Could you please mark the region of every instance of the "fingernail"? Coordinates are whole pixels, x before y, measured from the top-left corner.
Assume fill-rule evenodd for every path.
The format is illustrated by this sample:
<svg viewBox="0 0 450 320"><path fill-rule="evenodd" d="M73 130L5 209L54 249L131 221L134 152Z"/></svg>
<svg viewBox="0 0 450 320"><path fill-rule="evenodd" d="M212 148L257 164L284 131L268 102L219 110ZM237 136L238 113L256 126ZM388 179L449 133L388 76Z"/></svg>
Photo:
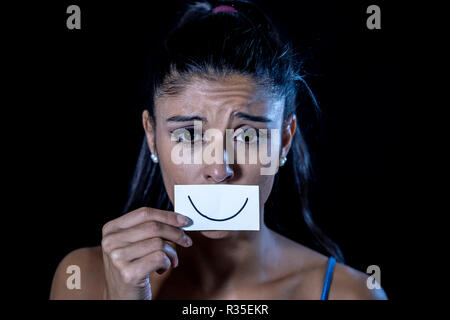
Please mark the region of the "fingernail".
<svg viewBox="0 0 450 320"><path fill-rule="evenodd" d="M193 220L186 216L185 217L187 221L185 225L183 226L186 227L191 227L189 226L193 225Z"/></svg>
<svg viewBox="0 0 450 320"><path fill-rule="evenodd" d="M192 244L192 240L189 236L185 235L184 237L186 244L186 245L191 246Z"/></svg>
<svg viewBox="0 0 450 320"><path fill-rule="evenodd" d="M181 224L183 225L187 224L188 221L186 217L182 215L178 215L177 217L177 221Z"/></svg>

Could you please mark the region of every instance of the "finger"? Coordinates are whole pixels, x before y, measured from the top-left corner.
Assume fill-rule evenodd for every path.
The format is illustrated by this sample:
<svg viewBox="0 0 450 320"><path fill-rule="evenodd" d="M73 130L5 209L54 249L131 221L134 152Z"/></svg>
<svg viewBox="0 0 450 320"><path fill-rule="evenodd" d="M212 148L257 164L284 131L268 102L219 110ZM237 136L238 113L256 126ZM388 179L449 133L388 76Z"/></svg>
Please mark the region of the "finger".
<svg viewBox="0 0 450 320"><path fill-rule="evenodd" d="M162 273L169 269L172 265L170 259L164 251L159 250L151 253L145 256L135 260L127 265L127 269L132 271L132 272L138 279L142 279L149 276L156 271L161 271L157 273Z"/></svg>
<svg viewBox="0 0 450 320"><path fill-rule="evenodd" d="M182 229L159 222L155 221L149 221L118 232L107 235L103 238L102 243L106 244L111 251L114 249L126 246L132 243L152 238L157 238L157 237L174 242L185 247L192 245L192 240Z"/></svg>
<svg viewBox="0 0 450 320"><path fill-rule="evenodd" d="M189 223L189 218L177 213L170 211L161 210L153 208L146 207L142 207L126 214L116 219L111 221L104 225L102 232L103 236L113 232L117 232L122 229L126 229L139 224L150 221L157 221L165 223L171 225L180 227L185 225Z"/></svg>
<svg viewBox="0 0 450 320"><path fill-rule="evenodd" d="M126 262L133 262L133 261L149 254L153 252L161 250L165 252L168 256L171 261L171 263L175 268L178 264L178 257L175 249L172 247L165 241L160 238L152 238L136 242L124 247L113 250L110 255L111 259L115 262L119 261Z"/></svg>

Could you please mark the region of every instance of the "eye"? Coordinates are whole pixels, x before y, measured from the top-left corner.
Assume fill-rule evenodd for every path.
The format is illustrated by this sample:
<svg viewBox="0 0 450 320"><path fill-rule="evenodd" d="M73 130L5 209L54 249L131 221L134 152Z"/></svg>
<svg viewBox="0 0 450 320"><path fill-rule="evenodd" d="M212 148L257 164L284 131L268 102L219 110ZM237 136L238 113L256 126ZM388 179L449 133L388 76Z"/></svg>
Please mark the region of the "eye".
<svg viewBox="0 0 450 320"><path fill-rule="evenodd" d="M240 142L249 143L253 143L257 142L259 137L258 134L257 130L256 130L253 128L249 128L245 129L239 128L236 133L235 136L236 141Z"/></svg>
<svg viewBox="0 0 450 320"><path fill-rule="evenodd" d="M202 140L202 133L197 131L196 131L194 127L189 127L185 128L182 128L171 131L172 136L172 140L176 141L178 143L182 142L183 143L190 143L192 144Z"/></svg>

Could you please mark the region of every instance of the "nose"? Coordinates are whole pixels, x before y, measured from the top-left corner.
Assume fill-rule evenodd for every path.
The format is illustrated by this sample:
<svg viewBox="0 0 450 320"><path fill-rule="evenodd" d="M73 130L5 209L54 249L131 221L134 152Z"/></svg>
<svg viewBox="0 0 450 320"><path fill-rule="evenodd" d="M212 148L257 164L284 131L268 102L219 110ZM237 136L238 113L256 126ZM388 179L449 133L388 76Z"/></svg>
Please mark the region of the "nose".
<svg viewBox="0 0 450 320"><path fill-rule="evenodd" d="M230 180L234 177L234 169L227 163L227 159L226 150L224 150L223 164L218 163L214 163L207 166L205 170L205 177L208 181L212 181L215 183L219 183L226 182Z"/></svg>

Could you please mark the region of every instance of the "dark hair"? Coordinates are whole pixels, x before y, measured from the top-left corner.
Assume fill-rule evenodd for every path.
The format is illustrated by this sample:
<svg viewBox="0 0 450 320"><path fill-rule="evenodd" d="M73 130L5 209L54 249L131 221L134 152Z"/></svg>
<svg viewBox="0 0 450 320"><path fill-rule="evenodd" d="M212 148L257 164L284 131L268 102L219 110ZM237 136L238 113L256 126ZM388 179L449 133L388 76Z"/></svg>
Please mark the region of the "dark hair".
<svg viewBox="0 0 450 320"><path fill-rule="evenodd" d="M299 106L306 107L308 98L316 113L320 111L314 96L300 73L300 60L296 58L290 43L281 41L279 34L270 20L256 5L246 1L211 1L190 4L159 50L154 55L147 71L146 100L145 106L154 120L154 105L155 97L166 94L176 94L191 77L200 77L208 79L215 79L233 74L249 76L259 84L263 85L277 95L285 99L284 118L295 112L299 120ZM339 261L344 262L343 256L338 246L319 229L312 219L308 201L308 183L311 179L311 166L309 152L300 130L298 125L286 164L276 175L273 188L265 207L265 223L277 231L306 245L317 246L317 250L330 254ZM165 189L159 166L150 161L150 152L144 135L141 148L124 213L143 206L148 206L168 210L174 209ZM292 203L292 199L299 199L298 214L281 207L283 203ZM213 13L212 9L219 5L233 6L238 12L221 12Z"/></svg>

